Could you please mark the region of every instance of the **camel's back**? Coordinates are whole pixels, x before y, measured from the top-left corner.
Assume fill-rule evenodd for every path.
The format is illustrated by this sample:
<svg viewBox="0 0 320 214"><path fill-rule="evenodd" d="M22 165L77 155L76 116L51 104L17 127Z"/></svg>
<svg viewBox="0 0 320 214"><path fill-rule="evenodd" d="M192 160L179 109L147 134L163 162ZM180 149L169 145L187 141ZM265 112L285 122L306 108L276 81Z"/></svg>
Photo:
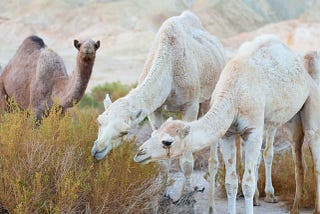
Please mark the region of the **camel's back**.
<svg viewBox="0 0 320 214"><path fill-rule="evenodd" d="M40 54L41 50L46 47L42 39L36 36L30 36L24 40L18 49L13 57L5 67L1 76L6 92L10 97L14 96L19 105L23 108L27 107L29 103L29 87L30 83L34 77L38 59Z"/></svg>
<svg viewBox="0 0 320 214"><path fill-rule="evenodd" d="M242 64L242 68L240 74L239 86L244 93L248 93L253 98L255 102L263 102L265 118L271 122L286 121L290 119L303 105L309 93L310 81L311 79L305 70L299 57L285 45L277 39L269 36L259 37L252 42L244 45L240 48L236 58L237 61Z"/></svg>
<svg viewBox="0 0 320 214"><path fill-rule="evenodd" d="M169 48L171 52L173 84L172 85L172 93L169 98L169 102L178 106L191 101L198 99L200 103L210 99L213 90L224 66L225 66L226 60L224 49L220 41L215 37L209 34L202 26L199 19L195 15L188 11L186 11L179 16L170 18L168 21L163 24L163 29L171 29L173 39L172 43L169 43Z"/></svg>

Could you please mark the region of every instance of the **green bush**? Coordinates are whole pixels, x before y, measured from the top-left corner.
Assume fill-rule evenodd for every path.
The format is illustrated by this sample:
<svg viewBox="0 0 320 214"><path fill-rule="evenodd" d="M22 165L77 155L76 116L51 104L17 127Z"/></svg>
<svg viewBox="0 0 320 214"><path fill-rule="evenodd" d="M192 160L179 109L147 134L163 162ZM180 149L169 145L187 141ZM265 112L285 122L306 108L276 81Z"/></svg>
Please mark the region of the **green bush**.
<svg viewBox="0 0 320 214"><path fill-rule="evenodd" d="M100 85L97 86L92 89L91 93L85 94L79 103L80 107L92 107L100 109L98 110L103 110L103 101L105 97L106 94L108 93L112 101L114 101L124 96L129 93L129 92L132 88L136 87L136 84L128 85L123 84L119 82L115 82L109 83L107 82L106 84Z"/></svg>

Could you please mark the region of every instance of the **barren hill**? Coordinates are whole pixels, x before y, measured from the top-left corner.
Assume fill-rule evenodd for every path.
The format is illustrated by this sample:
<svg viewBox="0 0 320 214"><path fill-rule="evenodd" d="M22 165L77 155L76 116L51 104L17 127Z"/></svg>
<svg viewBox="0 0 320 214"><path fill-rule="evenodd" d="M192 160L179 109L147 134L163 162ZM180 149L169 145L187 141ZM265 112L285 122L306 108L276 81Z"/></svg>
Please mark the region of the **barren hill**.
<svg viewBox="0 0 320 214"><path fill-rule="evenodd" d="M57 0L53 1L47 0L15 0L2 2L0 9L0 38L2 42L0 48L0 63L3 67L12 56L24 38L32 34L36 34L43 38L49 47L57 51L65 61L69 72L71 72L75 63L76 50L73 46L73 39L90 37L101 42L101 48L97 54L97 59L94 69L92 79L89 83L89 88L99 83L118 80L128 83L135 82L141 72L149 49L154 36L163 21L170 16L177 15L188 8L199 16L207 30L223 39L228 49L229 56L232 56L241 42L262 33L273 33L280 36L284 41L288 42L296 48L303 51L308 48L320 47L318 43L320 13L320 2L315 0L307 0L303 1L297 0L207 0L163 0L159 1L145 0L93 0L89 1L81 0ZM294 21L287 21L276 24L271 24L290 19L299 19ZM242 32L256 31L249 33Z"/></svg>

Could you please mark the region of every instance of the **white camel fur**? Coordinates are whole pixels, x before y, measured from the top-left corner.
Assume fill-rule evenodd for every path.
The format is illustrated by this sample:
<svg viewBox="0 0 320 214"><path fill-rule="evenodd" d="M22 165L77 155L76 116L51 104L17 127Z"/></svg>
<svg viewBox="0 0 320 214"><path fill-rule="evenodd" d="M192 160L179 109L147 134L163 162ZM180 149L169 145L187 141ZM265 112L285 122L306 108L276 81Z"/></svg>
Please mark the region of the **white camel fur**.
<svg viewBox="0 0 320 214"><path fill-rule="evenodd" d="M219 139L221 139L220 144L226 168L226 187L228 199L228 213L236 213L235 206L238 181L235 162L236 149L235 144L235 133L239 133L244 141L245 169L242 181L242 188L245 199L245 213L253 213L253 198L255 190L256 180L255 170L257 165L264 133L268 133L270 137L274 134L276 129L287 122L298 113L302 122L305 139L309 144L313 155L316 172L317 184L319 184L320 160L319 130L320 118L318 111L320 103L319 91L315 83L305 70L298 57L286 46L273 36L266 35L257 38L253 41L245 43L241 46L236 57L229 62L222 72L220 78L212 95L212 104L208 113L198 120L191 122L185 122L177 120L165 122L158 130L153 132L151 138L142 145L134 158L136 162L143 163L177 157L186 152L193 152L209 146L215 148ZM319 185L317 185L317 193L315 213L319 213ZM215 177L215 170L211 175ZM215 209L212 205L209 210ZM214 161L218 159L213 157Z"/></svg>
<svg viewBox="0 0 320 214"><path fill-rule="evenodd" d="M198 18L192 12L187 11L178 16L172 17L165 21L157 34L150 53L145 64L143 73L140 77L139 85L126 96L117 100L113 104L108 97L105 101L105 112L98 116L99 130L98 137L93 146L92 151L92 155L97 159L101 159L109 153L111 149L117 147L121 142L122 137L127 134L130 127L140 122L148 115L154 129L159 127L163 122L161 111L164 107L170 111L182 112L182 119L188 121L196 120L201 105L207 106L211 97L212 92L220 74L226 62L226 59L223 47L219 40L204 30ZM193 160L192 153L188 152L180 159L181 167L187 179L186 182L188 185L193 166Z"/></svg>

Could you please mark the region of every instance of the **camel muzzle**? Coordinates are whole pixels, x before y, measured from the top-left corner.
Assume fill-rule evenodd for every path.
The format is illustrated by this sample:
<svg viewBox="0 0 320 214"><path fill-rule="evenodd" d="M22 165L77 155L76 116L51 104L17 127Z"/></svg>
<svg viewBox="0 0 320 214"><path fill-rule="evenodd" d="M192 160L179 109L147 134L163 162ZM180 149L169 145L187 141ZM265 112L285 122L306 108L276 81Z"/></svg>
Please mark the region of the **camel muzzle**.
<svg viewBox="0 0 320 214"><path fill-rule="evenodd" d="M142 157L146 154L146 150L145 149L141 149L141 151L140 149L136 155L135 154L134 161L141 164L144 163L148 163L148 162L151 158L151 156Z"/></svg>

